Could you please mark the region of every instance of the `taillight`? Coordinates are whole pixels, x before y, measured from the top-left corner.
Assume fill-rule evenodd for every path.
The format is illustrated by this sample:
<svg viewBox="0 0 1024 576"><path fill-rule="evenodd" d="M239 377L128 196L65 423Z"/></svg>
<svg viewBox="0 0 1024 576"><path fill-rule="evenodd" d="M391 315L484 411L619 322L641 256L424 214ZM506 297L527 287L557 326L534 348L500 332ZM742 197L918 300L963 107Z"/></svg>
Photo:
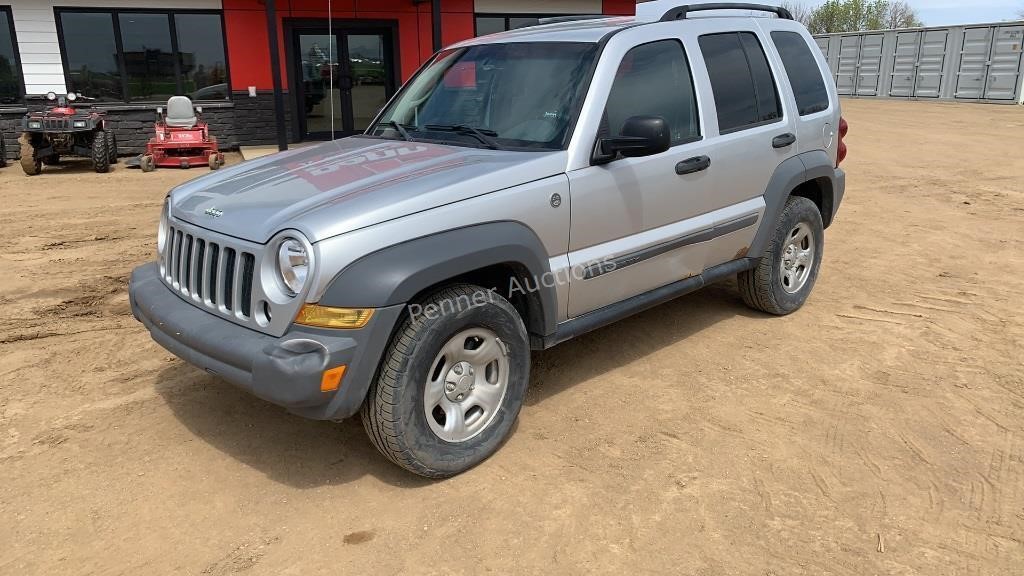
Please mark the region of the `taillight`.
<svg viewBox="0 0 1024 576"><path fill-rule="evenodd" d="M847 121L841 117L839 124L839 140L836 167L838 167L845 159L847 155L847 147L844 140L849 128Z"/></svg>

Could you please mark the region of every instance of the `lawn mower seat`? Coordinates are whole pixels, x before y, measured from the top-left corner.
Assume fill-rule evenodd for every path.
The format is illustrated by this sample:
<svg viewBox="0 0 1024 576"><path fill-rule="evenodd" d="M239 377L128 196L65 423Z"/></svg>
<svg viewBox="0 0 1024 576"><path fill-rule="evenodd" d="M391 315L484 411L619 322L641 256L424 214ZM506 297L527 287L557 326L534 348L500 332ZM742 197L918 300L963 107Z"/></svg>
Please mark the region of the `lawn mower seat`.
<svg viewBox="0 0 1024 576"><path fill-rule="evenodd" d="M191 100L187 97L183 96L173 96L168 101L165 122L168 127L183 128L191 128L195 126L197 121Z"/></svg>

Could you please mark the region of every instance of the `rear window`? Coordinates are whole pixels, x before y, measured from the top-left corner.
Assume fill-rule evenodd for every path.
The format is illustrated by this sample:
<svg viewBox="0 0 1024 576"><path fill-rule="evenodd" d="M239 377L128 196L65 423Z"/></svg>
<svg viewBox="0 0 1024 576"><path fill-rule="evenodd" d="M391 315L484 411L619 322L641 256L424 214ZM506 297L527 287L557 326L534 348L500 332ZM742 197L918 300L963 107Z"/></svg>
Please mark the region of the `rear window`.
<svg viewBox="0 0 1024 576"><path fill-rule="evenodd" d="M773 76L762 46L755 35L749 32L702 35L699 42L711 81L721 133L728 133L778 121L783 116Z"/></svg>
<svg viewBox="0 0 1024 576"><path fill-rule="evenodd" d="M772 39L783 61L787 75L792 86L799 113L801 116L823 111L829 109L829 96L819 68L818 63L804 39L800 34L793 32L776 31L771 33Z"/></svg>

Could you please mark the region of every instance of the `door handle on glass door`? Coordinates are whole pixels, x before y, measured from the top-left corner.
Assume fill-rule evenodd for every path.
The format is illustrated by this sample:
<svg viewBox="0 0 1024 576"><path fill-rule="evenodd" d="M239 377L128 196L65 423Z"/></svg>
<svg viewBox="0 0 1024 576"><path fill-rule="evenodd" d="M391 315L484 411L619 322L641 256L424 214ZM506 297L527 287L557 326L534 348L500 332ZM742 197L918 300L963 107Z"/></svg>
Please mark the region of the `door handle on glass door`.
<svg viewBox="0 0 1024 576"><path fill-rule="evenodd" d="M685 160L678 163L675 168L677 175L683 175L695 173L703 171L707 169L711 166L711 159L707 156L697 156Z"/></svg>

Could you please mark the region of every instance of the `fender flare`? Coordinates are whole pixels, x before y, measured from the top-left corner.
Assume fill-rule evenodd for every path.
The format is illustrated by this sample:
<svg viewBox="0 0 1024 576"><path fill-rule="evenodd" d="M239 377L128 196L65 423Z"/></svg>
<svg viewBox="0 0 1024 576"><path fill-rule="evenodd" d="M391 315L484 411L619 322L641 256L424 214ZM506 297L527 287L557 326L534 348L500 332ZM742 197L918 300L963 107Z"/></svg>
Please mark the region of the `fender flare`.
<svg viewBox="0 0 1024 576"><path fill-rule="evenodd" d="M830 185L824 190L822 199L823 209L822 217L826 227L830 224L838 201L834 198L836 171L825 151L820 150L803 153L792 157L781 163L775 171L767 186L763 196L765 203L765 212L758 230L751 244L749 252L752 256L760 256L766 251L787 199L796 188L807 181L826 178Z"/></svg>
<svg viewBox="0 0 1024 576"><path fill-rule="evenodd" d="M524 317L528 328L542 336L554 333L557 325L557 294L555 285L537 281L551 274L547 252L537 235L523 223L509 221L496 221L446 231L418 238L387 247L362 257L345 267L329 283L320 301L323 305L354 308L382 308L411 302L417 295L432 286L489 266L510 264L522 267L531 277L526 288L535 294L542 309L542 315L533 322Z"/></svg>

